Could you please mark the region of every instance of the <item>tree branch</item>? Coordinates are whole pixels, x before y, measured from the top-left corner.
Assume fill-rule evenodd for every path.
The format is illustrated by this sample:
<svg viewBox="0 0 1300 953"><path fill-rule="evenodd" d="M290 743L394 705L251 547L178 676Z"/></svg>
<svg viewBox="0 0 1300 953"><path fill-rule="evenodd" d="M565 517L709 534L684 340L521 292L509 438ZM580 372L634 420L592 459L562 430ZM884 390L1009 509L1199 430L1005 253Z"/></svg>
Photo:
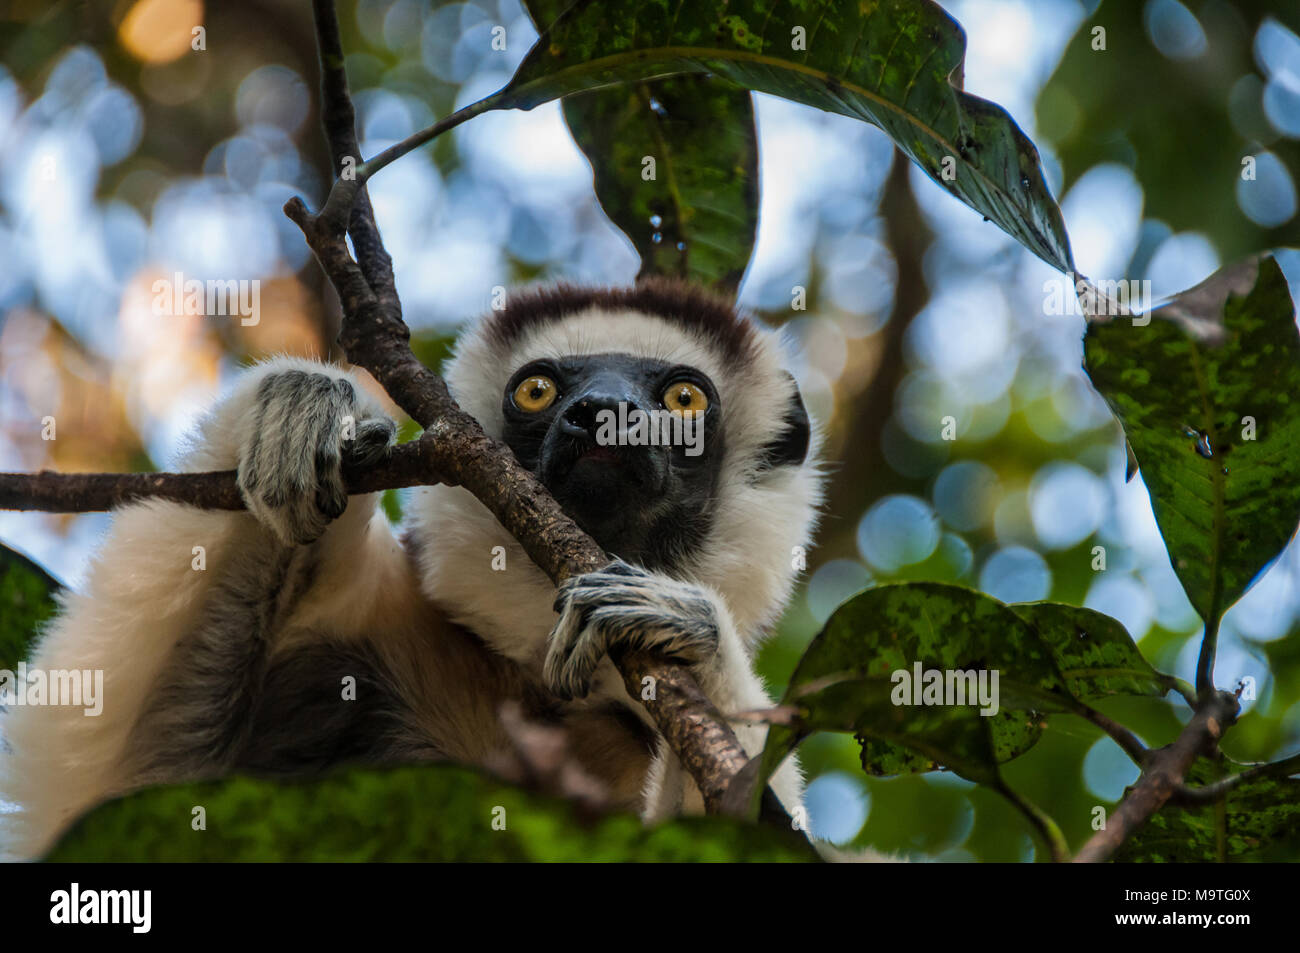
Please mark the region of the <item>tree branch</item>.
<svg viewBox="0 0 1300 953"><path fill-rule="evenodd" d="M1143 774L1107 820L1105 828L1093 835L1073 859L1077 863L1093 863L1107 861L1114 852L1178 791L1197 756L1217 752L1217 743L1225 729L1235 721L1239 707L1236 696L1218 691L1207 698L1172 744L1148 753Z"/></svg>
<svg viewBox="0 0 1300 953"><path fill-rule="evenodd" d="M1241 784L1249 780L1264 777L1283 778L1300 773L1300 753L1276 762L1255 764L1241 772L1218 781L1198 787L1189 787L1181 783L1171 798L1172 802L1184 805L1201 805L1217 801Z"/></svg>
<svg viewBox="0 0 1300 953"><path fill-rule="evenodd" d="M32 510L63 513L105 511L135 501L154 498L188 504L202 508L234 511L246 508L237 485L235 471L71 474L44 470L37 473L0 473L0 510ZM368 468L344 467L345 484L350 495L445 482L439 475L443 454L431 439L423 438L396 447L388 459Z"/></svg>

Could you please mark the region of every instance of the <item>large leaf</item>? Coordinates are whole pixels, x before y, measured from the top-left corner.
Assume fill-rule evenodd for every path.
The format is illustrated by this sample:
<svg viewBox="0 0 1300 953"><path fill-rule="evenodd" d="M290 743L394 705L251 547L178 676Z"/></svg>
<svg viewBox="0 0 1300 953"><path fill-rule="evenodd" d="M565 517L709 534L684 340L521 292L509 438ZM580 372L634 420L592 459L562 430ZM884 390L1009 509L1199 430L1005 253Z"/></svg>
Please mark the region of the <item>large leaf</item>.
<svg viewBox="0 0 1300 953"><path fill-rule="evenodd" d="M746 87L870 122L884 129L933 179L1058 269L1074 270L1061 215L1044 182L1037 150L1001 107L960 90L965 39L959 25L931 0L746 0L580 0L557 19L527 55L509 84L483 104L483 108L529 108L579 91L682 73L709 73Z"/></svg>
<svg viewBox="0 0 1300 953"><path fill-rule="evenodd" d="M606 213L632 241L642 259L641 275L672 275L734 291L748 264L755 239L758 210L757 144L750 92L712 76L681 76L574 95L564 100L564 115L575 140L592 163L596 192ZM644 178L644 157L655 159L654 179Z"/></svg>
<svg viewBox="0 0 1300 953"><path fill-rule="evenodd" d="M56 611L55 595L60 588L59 583L32 560L0 544L0 669L14 670L18 662L28 658L32 642L41 624Z"/></svg>
<svg viewBox="0 0 1300 953"><path fill-rule="evenodd" d="M760 772L765 779L804 735L817 730L852 731L863 744L863 767L872 775L927 770L941 764L972 780L993 784L997 764L1023 753L1037 740L1042 724L1036 711L1068 711L1075 706L1050 648L1033 627L1009 607L982 593L945 583L915 582L882 586L862 592L839 607L810 644L790 680L782 705L796 712L791 723L771 726ZM892 673L914 670L918 662L923 671L997 670L999 711L993 716L980 715L973 705L894 705Z"/></svg>
<svg viewBox="0 0 1300 953"><path fill-rule="evenodd" d="M758 208L757 146L752 101L749 91L715 77L697 75L676 77L591 91L564 98L563 115L576 142L593 167L596 194L607 216L631 239L642 259L641 275L672 275L734 291L748 265L755 238ZM525 6L540 32L551 26L569 4L563 0L526 0ZM646 157L655 159L655 176L647 179L643 164Z"/></svg>
<svg viewBox="0 0 1300 953"><path fill-rule="evenodd" d="M1114 858L1118 862L1207 863L1219 860L1219 826L1221 825L1225 859L1243 859L1260 852L1279 839L1295 837L1300 828L1300 779L1260 777L1243 782L1225 795L1222 814L1211 804L1186 808L1170 805L1155 814L1119 848ZM1187 779L1195 784L1212 782L1219 775L1204 761L1195 764Z"/></svg>
<svg viewBox="0 0 1300 953"><path fill-rule="evenodd" d="M1094 384L1118 414L1140 466L1173 565L1195 609L1212 625L1284 546L1300 521L1300 348L1288 284L1273 258L1265 258L1258 265L1232 266L1154 313L1146 327L1124 320L1090 325L1085 341L1086 367ZM1245 297L1228 295L1232 288L1253 287Z"/></svg>
<svg viewBox="0 0 1300 953"><path fill-rule="evenodd" d="M1143 656L1122 624L1114 618L1087 608L1047 602L1014 604L1010 608L1035 627L1040 638L1049 646L1071 696L1081 700L1119 694L1161 696L1169 689L1165 679L1156 672Z"/></svg>
<svg viewBox="0 0 1300 953"><path fill-rule="evenodd" d="M581 818L571 803L529 793L454 765L427 765L383 770L353 769L311 782L279 782L241 777L219 781L149 789L106 804L81 819L46 858L55 861L803 861L818 859L806 841L791 832L723 817L687 818L649 828L629 813ZM196 806L204 808L206 829L193 830ZM497 818L504 818L504 829L493 828Z"/></svg>

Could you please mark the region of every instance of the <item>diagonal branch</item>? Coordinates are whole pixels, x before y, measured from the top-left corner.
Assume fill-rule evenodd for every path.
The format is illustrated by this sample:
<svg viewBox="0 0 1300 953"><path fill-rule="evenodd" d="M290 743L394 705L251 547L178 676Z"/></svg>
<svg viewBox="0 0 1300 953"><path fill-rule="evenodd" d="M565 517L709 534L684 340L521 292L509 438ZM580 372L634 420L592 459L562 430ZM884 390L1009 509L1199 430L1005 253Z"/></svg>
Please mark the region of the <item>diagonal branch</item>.
<svg viewBox="0 0 1300 953"><path fill-rule="evenodd" d="M1239 706L1235 695L1219 692L1206 699L1173 743L1167 747L1148 752L1142 776L1107 820L1105 828L1095 833L1074 858L1075 863L1103 863L1157 811L1178 792L1197 756L1214 752L1225 729L1235 721Z"/></svg>
<svg viewBox="0 0 1300 953"><path fill-rule="evenodd" d="M356 183L346 221L359 257L355 261L348 252L338 207L312 215L297 197L286 204L285 213L298 225L340 297L344 315L340 341L349 361L371 372L393 399L422 427L438 449L438 472L444 483L464 486L480 500L521 544L530 557L554 582L605 566L611 558L567 516L533 474L521 466L507 447L487 435L473 418L458 408L441 377L420 363L408 347L409 332L402 319L389 260L361 183ZM732 731L685 668L645 653L626 653L613 656L631 696L643 700L668 742L699 787L710 810L717 810L728 784L748 759ZM344 69L337 18L332 0L313 0L322 61L322 115L335 164L357 151L353 112ZM654 685L653 699L645 699L644 686ZM350 191L334 189L329 202Z"/></svg>

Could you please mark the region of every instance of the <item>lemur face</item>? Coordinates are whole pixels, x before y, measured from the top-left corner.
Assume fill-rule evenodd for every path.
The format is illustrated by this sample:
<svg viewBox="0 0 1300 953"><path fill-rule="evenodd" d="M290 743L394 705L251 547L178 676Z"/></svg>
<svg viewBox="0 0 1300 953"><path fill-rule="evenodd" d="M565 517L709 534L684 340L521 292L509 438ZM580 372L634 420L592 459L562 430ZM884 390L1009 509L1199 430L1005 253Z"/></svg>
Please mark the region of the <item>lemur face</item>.
<svg viewBox="0 0 1300 953"><path fill-rule="evenodd" d="M503 436L520 461L534 472L576 522L610 553L649 567L668 565L708 533L723 453L722 400L712 380L697 368L623 353L602 353L531 361L514 371L502 396Z"/></svg>

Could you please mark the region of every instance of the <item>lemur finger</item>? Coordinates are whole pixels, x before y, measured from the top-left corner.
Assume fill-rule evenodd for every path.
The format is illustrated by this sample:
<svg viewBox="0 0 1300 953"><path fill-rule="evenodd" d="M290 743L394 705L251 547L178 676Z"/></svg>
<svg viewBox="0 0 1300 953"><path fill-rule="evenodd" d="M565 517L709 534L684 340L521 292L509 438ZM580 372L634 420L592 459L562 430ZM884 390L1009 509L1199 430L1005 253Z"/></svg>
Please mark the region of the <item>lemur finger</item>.
<svg viewBox="0 0 1300 953"><path fill-rule="evenodd" d="M543 679L550 690L562 699L586 696L589 689L590 678L589 673L605 652L594 642L604 636L587 626L582 626L577 613L566 613L553 629L543 667ZM588 666L585 660L594 653L596 659Z"/></svg>
<svg viewBox="0 0 1300 953"><path fill-rule="evenodd" d="M547 683L557 695L564 699L581 698L589 694L596 667L608 652L611 634L608 630L592 625L586 625L580 629L575 638L563 646L555 645L548 659Z"/></svg>
<svg viewBox="0 0 1300 953"><path fill-rule="evenodd" d="M357 392L349 381L302 371L290 371L265 378L258 390L255 416L239 460L239 482L249 509L284 541L302 544L318 538L331 521L343 513L348 503L342 472L344 446L355 443L353 418L358 412ZM391 421L363 421L366 453L387 442Z"/></svg>
<svg viewBox="0 0 1300 953"><path fill-rule="evenodd" d="M632 565L620 559L616 559L593 575L612 575L622 577L648 577L652 574L646 569Z"/></svg>
<svg viewBox="0 0 1300 953"><path fill-rule="evenodd" d="M397 432L396 424L390 418L367 418L356 425L355 439L345 442L344 453L345 459L351 464L363 466L377 462L387 456L395 443Z"/></svg>
<svg viewBox="0 0 1300 953"><path fill-rule="evenodd" d="M650 649L675 659L692 664L703 662L716 652L719 640L718 628L713 616L706 614L676 615L653 609L629 609L617 606L597 608L591 614L589 626L609 633L605 640L607 645L620 644L639 649Z"/></svg>

